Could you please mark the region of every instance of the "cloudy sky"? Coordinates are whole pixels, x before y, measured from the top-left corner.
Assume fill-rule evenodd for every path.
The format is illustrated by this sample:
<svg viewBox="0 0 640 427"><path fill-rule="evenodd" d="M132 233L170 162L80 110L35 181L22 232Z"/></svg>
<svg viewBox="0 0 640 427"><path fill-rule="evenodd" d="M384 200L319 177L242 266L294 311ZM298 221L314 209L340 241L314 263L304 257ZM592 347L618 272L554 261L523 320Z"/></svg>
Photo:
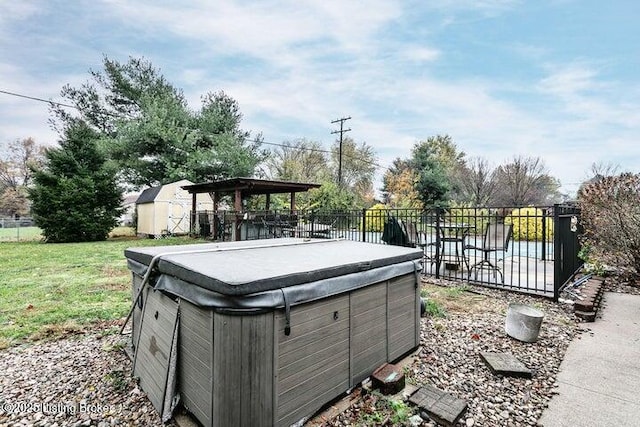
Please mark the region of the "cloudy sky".
<svg viewBox="0 0 640 427"><path fill-rule="evenodd" d="M183 89L194 109L198 108L201 94L222 89L238 101L244 116L243 127L273 143L304 137L330 146L334 138L332 120L351 115L349 136L374 147L384 168L396 157L408 157L415 142L436 134L449 134L466 156L482 156L497 165L518 155L542 157L552 176L560 179L564 192L573 193L594 163L619 165L621 171L640 172L640 2L636 0L398 0L191 0L0 0L0 91L59 101L60 88L68 83L77 87L88 79L89 69L100 70L103 55L124 62L129 56L146 57L176 86ZM48 104L0 93L0 145L30 136L42 144L55 144L58 136L48 127Z"/></svg>

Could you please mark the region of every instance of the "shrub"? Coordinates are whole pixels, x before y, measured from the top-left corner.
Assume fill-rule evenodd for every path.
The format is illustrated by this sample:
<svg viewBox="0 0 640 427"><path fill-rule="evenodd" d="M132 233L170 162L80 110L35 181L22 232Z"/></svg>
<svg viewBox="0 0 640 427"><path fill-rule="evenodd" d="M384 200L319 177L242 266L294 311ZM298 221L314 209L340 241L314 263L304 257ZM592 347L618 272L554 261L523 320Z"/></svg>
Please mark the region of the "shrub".
<svg viewBox="0 0 640 427"><path fill-rule="evenodd" d="M121 191L116 182L116 171L112 169L98 148L98 135L81 121L74 125L67 127L59 148L52 148L47 151L45 167L34 172L34 185L29 191L34 218L47 242L80 242L105 240L109 232L116 226L122 210L120 206L122 200Z"/></svg>
<svg viewBox="0 0 640 427"><path fill-rule="evenodd" d="M541 209L531 207L514 209L505 219L505 224L513 224L513 239L525 241L542 241L545 237L548 241L553 234L553 222L551 217L545 217ZM546 236L543 236L543 221L545 221L545 229Z"/></svg>
<svg viewBox="0 0 640 427"><path fill-rule="evenodd" d="M387 218L387 212L388 206L381 204L377 204L366 210L365 215L365 225L366 231L371 232L382 232ZM362 226L359 228L362 229Z"/></svg>
<svg viewBox="0 0 640 427"><path fill-rule="evenodd" d="M640 276L640 175L625 173L617 176L603 177L582 187L578 194L578 199L581 210L581 218L583 229L581 240L582 246L588 248L588 262L596 265L600 263L616 267L623 273L635 277Z"/></svg>
<svg viewBox="0 0 640 427"><path fill-rule="evenodd" d="M485 208L454 207L453 207L451 207L445 217L446 220L451 222L468 224L475 228L477 233L482 233L491 218L489 210Z"/></svg>

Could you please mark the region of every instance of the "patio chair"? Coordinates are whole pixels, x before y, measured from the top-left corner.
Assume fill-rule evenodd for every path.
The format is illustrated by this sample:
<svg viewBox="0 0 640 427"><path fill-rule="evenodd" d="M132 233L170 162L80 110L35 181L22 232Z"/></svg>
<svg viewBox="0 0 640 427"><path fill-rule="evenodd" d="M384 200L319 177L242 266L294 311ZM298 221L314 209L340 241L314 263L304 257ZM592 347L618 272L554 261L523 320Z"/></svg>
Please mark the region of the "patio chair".
<svg viewBox="0 0 640 427"><path fill-rule="evenodd" d="M469 269L468 275L471 276L471 271L475 272L474 276L477 281L478 269L486 269L492 271L495 279L497 280L497 274L500 273L500 283L504 284L504 275L498 264L503 258L499 258L498 253L506 253L508 249L509 243L512 236L512 230L513 226L510 224L496 223L490 222L486 228L482 243L482 246L466 245L464 250L472 250L481 251L483 255L482 260L472 265ZM491 253L495 255L495 264L490 258Z"/></svg>
<svg viewBox="0 0 640 427"><path fill-rule="evenodd" d="M422 262L424 272L427 263L428 261L431 266L437 262L435 258L428 254L427 254L426 250L427 246L435 246L435 242L427 242L427 238L425 233L417 230L416 224L408 220L404 225L408 245L412 247L417 247L421 249L423 253Z"/></svg>

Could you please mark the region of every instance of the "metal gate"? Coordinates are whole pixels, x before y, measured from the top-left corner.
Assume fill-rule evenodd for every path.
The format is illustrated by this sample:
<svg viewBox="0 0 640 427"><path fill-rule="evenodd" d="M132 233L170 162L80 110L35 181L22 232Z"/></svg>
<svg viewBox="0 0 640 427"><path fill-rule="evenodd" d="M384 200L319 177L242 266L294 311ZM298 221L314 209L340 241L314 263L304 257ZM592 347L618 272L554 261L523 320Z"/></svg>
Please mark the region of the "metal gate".
<svg viewBox="0 0 640 427"><path fill-rule="evenodd" d="M580 209L575 206L568 206L554 205L554 221L555 227L554 242L554 300L558 300L560 287L582 266L583 262L579 257L580 245L578 237L581 232L580 217Z"/></svg>

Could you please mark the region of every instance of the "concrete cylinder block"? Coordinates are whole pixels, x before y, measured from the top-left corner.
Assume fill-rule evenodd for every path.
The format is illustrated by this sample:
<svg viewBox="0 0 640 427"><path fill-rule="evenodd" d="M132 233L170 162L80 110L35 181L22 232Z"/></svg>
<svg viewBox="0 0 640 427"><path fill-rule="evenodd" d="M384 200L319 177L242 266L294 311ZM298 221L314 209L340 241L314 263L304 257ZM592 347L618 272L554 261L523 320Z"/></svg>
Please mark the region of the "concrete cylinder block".
<svg viewBox="0 0 640 427"><path fill-rule="evenodd" d="M509 305L505 325L505 331L510 336L521 341L528 342L534 342L537 340L544 315L541 311L526 305L513 303Z"/></svg>

